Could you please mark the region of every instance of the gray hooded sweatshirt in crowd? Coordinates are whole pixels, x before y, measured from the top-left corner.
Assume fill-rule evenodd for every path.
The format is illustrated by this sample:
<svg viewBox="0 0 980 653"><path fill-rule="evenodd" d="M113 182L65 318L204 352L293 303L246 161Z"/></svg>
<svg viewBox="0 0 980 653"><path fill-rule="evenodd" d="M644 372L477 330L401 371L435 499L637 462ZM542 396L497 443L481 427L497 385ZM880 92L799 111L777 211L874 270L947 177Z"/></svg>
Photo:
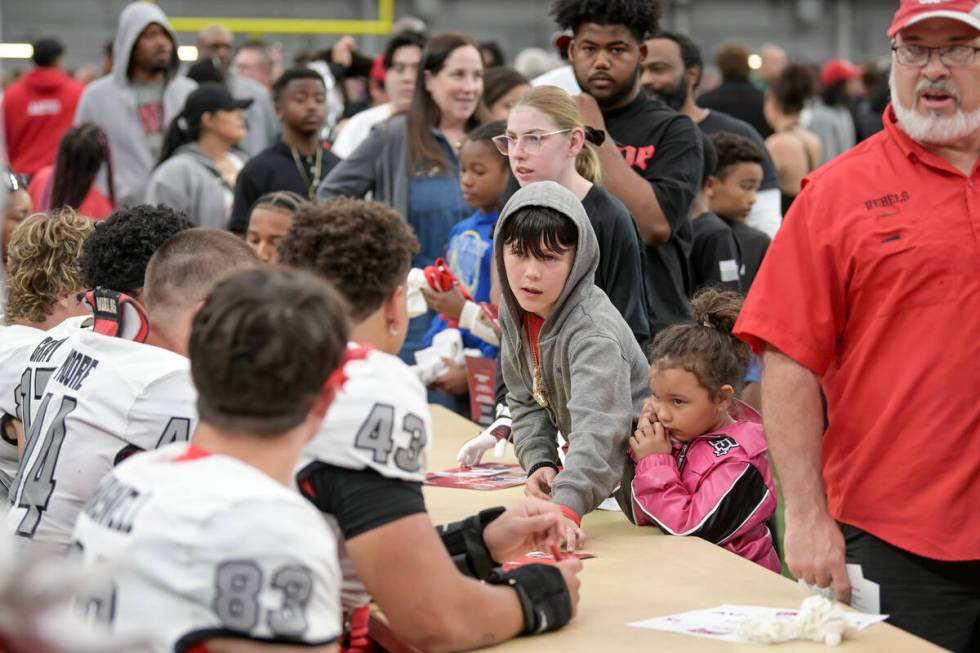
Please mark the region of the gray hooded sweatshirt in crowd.
<svg viewBox="0 0 980 653"><path fill-rule="evenodd" d="M121 207L132 206L143 202L150 176L156 162L146 141L137 107L137 95L127 72L138 36L150 25L156 23L165 28L174 45L163 96L164 129L182 109L187 96L196 86L195 82L185 77L178 77L179 60L177 56L177 43L171 31L167 17L157 5L144 2L136 2L126 6L120 15L118 28L113 45L113 68L111 73L89 84L81 96L74 119L76 125L87 122L94 123L106 133L109 144L117 205Z"/></svg>
<svg viewBox="0 0 980 653"><path fill-rule="evenodd" d="M223 177L211 157L201 150L197 143L191 142L178 147L171 156L154 170L150 180L145 200L147 204L165 204L185 213L190 221L199 226L218 229L228 229L231 205L229 201L234 190ZM244 153L236 151L238 158L245 159Z"/></svg>
<svg viewBox="0 0 980 653"><path fill-rule="evenodd" d="M633 420L638 416L647 395L649 365L628 324L594 281L599 259L598 241L582 205L576 196L554 181L532 183L511 196L497 222L494 239L495 264L505 280L501 229L520 208L535 206L552 208L573 220L579 231L575 258L562 293L542 327L539 339L540 365L548 408L541 408L532 395L533 359L523 326L525 313L507 283L503 283L500 318L503 329L501 360L513 422L513 436L516 454L524 470L546 461L558 465L556 432L560 430L570 444L563 469L552 484L552 499L582 515L592 511L613 492L623 475Z"/></svg>

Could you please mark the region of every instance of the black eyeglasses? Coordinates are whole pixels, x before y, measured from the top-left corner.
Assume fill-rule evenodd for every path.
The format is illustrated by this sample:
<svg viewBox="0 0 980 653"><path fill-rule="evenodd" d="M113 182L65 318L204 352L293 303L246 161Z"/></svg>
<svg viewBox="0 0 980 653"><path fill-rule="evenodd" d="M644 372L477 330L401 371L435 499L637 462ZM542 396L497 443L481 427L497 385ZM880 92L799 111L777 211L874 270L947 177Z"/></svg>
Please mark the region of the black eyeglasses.
<svg viewBox="0 0 980 653"><path fill-rule="evenodd" d="M891 47L899 64L912 67L922 67L927 65L934 51L938 53L940 61L947 67L966 67L972 65L980 48L964 45L956 45L940 47L929 47L911 44L904 44Z"/></svg>

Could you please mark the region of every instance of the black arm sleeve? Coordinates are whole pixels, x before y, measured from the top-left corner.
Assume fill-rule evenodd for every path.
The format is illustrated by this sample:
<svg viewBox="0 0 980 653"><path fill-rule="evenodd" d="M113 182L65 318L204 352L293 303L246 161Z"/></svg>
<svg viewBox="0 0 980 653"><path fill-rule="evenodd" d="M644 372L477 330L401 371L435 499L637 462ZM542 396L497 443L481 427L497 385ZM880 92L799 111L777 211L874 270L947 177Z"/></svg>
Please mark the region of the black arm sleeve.
<svg viewBox="0 0 980 653"><path fill-rule="evenodd" d="M297 473L297 480L301 493L322 512L334 515L346 540L407 516L426 512L420 483L385 477L371 469L352 470L314 461Z"/></svg>
<svg viewBox="0 0 980 653"><path fill-rule="evenodd" d="M437 531L458 570L465 575L483 580L487 579L494 568L501 564L494 560L483 538L483 532L488 524L505 512L503 506L485 510L462 521L438 526Z"/></svg>

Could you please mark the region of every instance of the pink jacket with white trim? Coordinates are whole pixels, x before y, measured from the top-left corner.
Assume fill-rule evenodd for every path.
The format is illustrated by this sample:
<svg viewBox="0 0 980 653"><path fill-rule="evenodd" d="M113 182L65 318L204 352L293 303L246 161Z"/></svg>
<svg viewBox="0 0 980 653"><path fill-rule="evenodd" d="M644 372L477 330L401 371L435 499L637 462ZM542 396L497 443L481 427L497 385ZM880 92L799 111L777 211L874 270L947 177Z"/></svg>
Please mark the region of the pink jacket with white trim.
<svg viewBox="0 0 980 653"><path fill-rule="evenodd" d="M689 442L675 445L671 454L652 454L638 461L632 485L632 499L637 525L654 524L670 535L699 536L778 573L781 567L767 523L776 509L776 498L766 452L767 444L759 415L746 406L742 406L741 420L716 432L700 436Z"/></svg>

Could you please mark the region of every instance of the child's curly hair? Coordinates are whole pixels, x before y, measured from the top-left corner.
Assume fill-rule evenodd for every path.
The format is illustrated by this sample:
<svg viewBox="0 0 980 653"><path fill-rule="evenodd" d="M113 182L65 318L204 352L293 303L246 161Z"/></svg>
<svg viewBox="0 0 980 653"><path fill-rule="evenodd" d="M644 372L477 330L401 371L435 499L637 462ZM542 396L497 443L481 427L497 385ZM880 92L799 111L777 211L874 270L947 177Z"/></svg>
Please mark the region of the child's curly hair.
<svg viewBox="0 0 980 653"><path fill-rule="evenodd" d="M750 347L731 334L744 299L736 292L708 288L698 292L691 302L695 323L671 326L657 335L649 350L651 367L657 369L681 368L695 375L699 383L708 390L712 397L718 397L724 385L730 385L737 391L742 385L751 353Z"/></svg>
<svg viewBox="0 0 980 653"><path fill-rule="evenodd" d="M8 250L9 298L5 313L9 323L15 320L43 323L59 298L79 290L82 286L80 267L78 261L84 242L94 230L94 223L69 208L54 210L50 214L38 213L30 216L21 223L12 236Z"/></svg>

